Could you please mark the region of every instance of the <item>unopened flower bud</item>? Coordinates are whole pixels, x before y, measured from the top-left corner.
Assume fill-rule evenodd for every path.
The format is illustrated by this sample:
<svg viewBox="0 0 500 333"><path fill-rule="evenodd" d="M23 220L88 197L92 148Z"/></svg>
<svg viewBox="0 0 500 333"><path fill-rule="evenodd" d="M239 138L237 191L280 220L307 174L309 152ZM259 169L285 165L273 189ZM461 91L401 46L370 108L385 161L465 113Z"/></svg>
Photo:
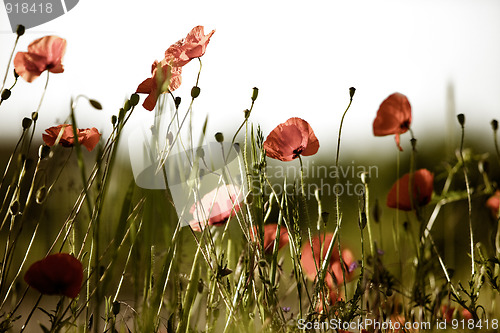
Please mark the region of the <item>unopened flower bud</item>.
<svg viewBox="0 0 500 333"><path fill-rule="evenodd" d="M121 121L123 120L125 116L125 112L127 112L122 108L120 108L119 113L119 120Z"/></svg>
<svg viewBox="0 0 500 333"><path fill-rule="evenodd" d="M457 117L459 124L463 127L465 123L465 115L461 113L462 114L458 114Z"/></svg>
<svg viewBox="0 0 500 333"><path fill-rule="evenodd" d="M251 110L245 109L244 112L245 119L248 119L250 115L251 112L249 111Z"/></svg>
<svg viewBox="0 0 500 333"><path fill-rule="evenodd" d="M180 105L181 101L181 97L177 96L174 101L176 109L178 109L178 108Z"/></svg>
<svg viewBox="0 0 500 333"><path fill-rule="evenodd" d="M8 89L4 89L1 94L1 100L7 100L11 95L11 91Z"/></svg>
<svg viewBox="0 0 500 333"><path fill-rule="evenodd" d="M412 147L413 151L414 150L416 149L417 139L413 138L410 140Z"/></svg>
<svg viewBox="0 0 500 333"><path fill-rule="evenodd" d="M112 312L116 317L119 314L120 310L120 303L118 301L114 301L112 305Z"/></svg>
<svg viewBox="0 0 500 333"><path fill-rule="evenodd" d="M498 121L495 119L494 118L491 122L491 125L494 131L498 130Z"/></svg>
<svg viewBox="0 0 500 333"><path fill-rule="evenodd" d="M133 107L134 106L138 105L140 98L138 94L135 93L130 96L130 103Z"/></svg>
<svg viewBox="0 0 500 333"><path fill-rule="evenodd" d="M31 118L33 121L37 121L38 117L38 112L34 111L36 112L32 112L31 117Z"/></svg>
<svg viewBox="0 0 500 333"><path fill-rule="evenodd" d="M350 99L352 100L356 90L354 87L350 87L349 89Z"/></svg>
<svg viewBox="0 0 500 333"><path fill-rule="evenodd" d="M196 153L197 157L203 159L205 157L205 153L203 148L202 147L198 147L196 151Z"/></svg>
<svg viewBox="0 0 500 333"><path fill-rule="evenodd" d="M102 110L102 106L98 101L91 99L89 99L89 104L90 102L91 106L98 110Z"/></svg>
<svg viewBox="0 0 500 333"><path fill-rule="evenodd" d="M193 98L197 98L199 96L200 92L200 88L198 86L194 86L191 91L191 97Z"/></svg>
<svg viewBox="0 0 500 333"><path fill-rule="evenodd" d="M217 142L221 143L225 140L224 139L223 133L219 132L218 131L215 135L215 138Z"/></svg>
<svg viewBox="0 0 500 333"><path fill-rule="evenodd" d="M40 159L43 159L49 156L50 152L50 147L46 145L41 145L39 148L38 154Z"/></svg>
<svg viewBox="0 0 500 333"><path fill-rule="evenodd" d="M323 212L321 213L321 217L322 219L324 224L326 225L328 221L330 213L329 215L329 212Z"/></svg>
<svg viewBox="0 0 500 333"><path fill-rule="evenodd" d="M258 95L258 90L259 92L258 88L254 87L253 90L252 96L251 98L253 102L257 99Z"/></svg>
<svg viewBox="0 0 500 333"><path fill-rule="evenodd" d="M17 28L16 33L18 37L22 36L25 32L25 27L22 25L18 25Z"/></svg>
<svg viewBox="0 0 500 333"><path fill-rule="evenodd" d="M111 120L112 125L116 125L117 121L117 117L116 115L112 115Z"/></svg>
<svg viewBox="0 0 500 333"><path fill-rule="evenodd" d="M22 122L22 126L24 130L28 129L31 125L32 123L32 119L25 117Z"/></svg>
<svg viewBox="0 0 500 333"><path fill-rule="evenodd" d="M123 109L127 112L128 111L131 109L131 105L129 100L126 100L124 103Z"/></svg>

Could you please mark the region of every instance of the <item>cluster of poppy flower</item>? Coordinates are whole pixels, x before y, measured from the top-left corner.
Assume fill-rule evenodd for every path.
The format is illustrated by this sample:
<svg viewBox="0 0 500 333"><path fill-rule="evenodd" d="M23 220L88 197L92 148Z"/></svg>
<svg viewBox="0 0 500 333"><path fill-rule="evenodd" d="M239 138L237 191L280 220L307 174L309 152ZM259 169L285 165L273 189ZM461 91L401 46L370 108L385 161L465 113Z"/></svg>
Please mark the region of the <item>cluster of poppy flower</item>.
<svg viewBox="0 0 500 333"><path fill-rule="evenodd" d="M160 61L155 60L151 69L152 77L145 80L138 86L136 93L149 94L143 103L143 107L149 111L153 110L157 102L158 97L163 93L172 92L180 86L182 81L181 77L182 67L188 63L193 59L203 56L212 35L214 34L215 30L212 30L209 34L205 35L203 26L195 26L188 34L185 38L171 45L165 52L165 58Z"/></svg>
<svg viewBox="0 0 500 333"><path fill-rule="evenodd" d="M64 68L62 64L62 59L65 53L66 47L66 40L56 36L45 36L34 41L28 45L28 52L18 52L14 59L14 67L16 73L28 82L32 82L46 70L52 73L60 73L64 72ZM48 146L52 146L58 142L62 147L70 147L74 146L75 140L72 126L68 124L64 124L47 128L46 133L42 135L44 141ZM88 151L92 151L99 142L101 135L96 128L77 129L77 135L79 143L88 149Z"/></svg>

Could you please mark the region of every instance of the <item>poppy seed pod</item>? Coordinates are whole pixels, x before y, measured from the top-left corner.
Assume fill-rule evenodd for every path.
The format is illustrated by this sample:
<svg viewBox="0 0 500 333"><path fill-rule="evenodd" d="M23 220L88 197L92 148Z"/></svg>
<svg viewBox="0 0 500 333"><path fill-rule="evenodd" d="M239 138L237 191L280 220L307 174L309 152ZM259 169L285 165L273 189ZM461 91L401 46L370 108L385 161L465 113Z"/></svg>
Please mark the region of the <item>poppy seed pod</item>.
<svg viewBox="0 0 500 333"><path fill-rule="evenodd" d="M350 87L349 89L350 99L352 100L356 90L354 87Z"/></svg>
<svg viewBox="0 0 500 333"><path fill-rule="evenodd" d="M8 89L4 89L1 94L1 100L7 100L11 95L11 91Z"/></svg>
<svg viewBox="0 0 500 333"><path fill-rule="evenodd" d="M24 130L28 129L31 125L32 123L32 119L26 117L24 118L23 118L22 122L22 126Z"/></svg>
<svg viewBox="0 0 500 333"><path fill-rule="evenodd" d="M16 31L16 33L18 37L22 36L25 32L25 27L22 25L18 25Z"/></svg>
<svg viewBox="0 0 500 333"><path fill-rule="evenodd" d="M198 86L194 86L191 91L191 97L193 98L197 98L199 96L200 92L200 88Z"/></svg>
<svg viewBox="0 0 500 333"><path fill-rule="evenodd" d="M215 138L218 143L222 143L224 140L224 138L223 133L219 132L218 131L215 135Z"/></svg>
<svg viewBox="0 0 500 333"><path fill-rule="evenodd" d="M130 96L130 103L133 107L134 106L138 105L140 99L138 94L134 93Z"/></svg>
<svg viewBox="0 0 500 333"><path fill-rule="evenodd" d="M498 121L495 119L494 118L491 122L491 125L494 131L498 130Z"/></svg>
<svg viewBox="0 0 500 333"><path fill-rule="evenodd" d="M457 117L457 119L460 125L463 127L465 123L465 115L461 113L462 114L458 114Z"/></svg>
<svg viewBox="0 0 500 333"><path fill-rule="evenodd" d="M181 97L177 96L174 101L176 109L178 109L178 108L180 105L181 101Z"/></svg>
<svg viewBox="0 0 500 333"><path fill-rule="evenodd" d="M259 90L257 89L259 88L254 87L253 90L252 96L251 98L253 102L257 99Z"/></svg>

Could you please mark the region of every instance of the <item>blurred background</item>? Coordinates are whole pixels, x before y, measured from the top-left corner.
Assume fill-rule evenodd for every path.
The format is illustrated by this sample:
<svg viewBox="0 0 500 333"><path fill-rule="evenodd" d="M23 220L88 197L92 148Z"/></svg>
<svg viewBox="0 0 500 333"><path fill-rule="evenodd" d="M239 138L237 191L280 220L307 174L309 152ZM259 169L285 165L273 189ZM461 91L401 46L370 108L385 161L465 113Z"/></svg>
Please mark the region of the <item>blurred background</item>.
<svg viewBox="0 0 500 333"><path fill-rule="evenodd" d="M111 130L110 120L140 83L150 75L152 61L161 59L169 46L186 35L195 25L204 25L206 33L216 29L204 56L200 80L201 94L194 104L194 126L199 128L208 113L208 136L220 131L231 137L243 120L243 110L249 107L253 86L261 89L250 119L261 126L265 136L276 126L291 117L302 117L310 123L320 142L319 157L309 157L318 165L331 165L334 160L340 118L349 101L349 86L357 89L353 104L346 118L342 134L341 162L345 165L364 166L376 165L379 171L372 195L384 208L386 193L395 180L397 152L393 136L373 137L372 124L380 103L389 95L397 91L407 95L412 106L413 118L412 128L418 141L417 168L427 167L436 174L436 191L440 191L446 172L446 162L456 163L455 151L459 143L459 127L455 117L459 112L466 115L466 147L473 147L477 153L490 153L490 159L496 163L490 121L500 116L500 2L496 0L352 1L254 1L245 4L227 1L115 1L82 0L75 8L60 18L29 30L20 40L16 51L25 51L32 41L45 35L58 35L68 41L64 62L65 73L51 76L37 127L39 143L44 129L63 122L68 117L70 98L82 93L102 103L104 110L98 111L81 102L77 109L78 127L97 127L106 138ZM45 74L30 84L20 79L11 96L0 108L0 126L3 166L21 132L21 120L36 109L45 83ZM0 73L2 78L15 40L5 10L0 10ZM444 235L457 228L456 235L467 235L467 225L460 221L467 214L462 201L461 208L449 207L448 220L454 222L447 227L437 222L435 231L438 242L444 242ZM184 111L199 68L198 62L194 61L183 67L183 85L173 94L184 99ZM356 235L357 198L343 198L346 215L346 235ZM447 263L455 267L455 250L466 260L467 238L448 237ZM492 221L486 211L481 211L477 218L479 237L488 240ZM402 136L401 171L408 170L411 149L409 133ZM137 109L128 126L132 128L152 115L141 107ZM73 202L69 196L64 196L52 214L66 215ZM388 231L389 243L394 211L385 210L386 225L378 229ZM69 179L60 190L64 195L80 181ZM127 149L123 149L123 169L130 175ZM492 164L492 178L498 182L498 164ZM325 198L325 210L333 211L331 198ZM483 208L486 198L480 196L475 204ZM14 81L9 72L7 87ZM463 189L463 179L456 186Z"/></svg>

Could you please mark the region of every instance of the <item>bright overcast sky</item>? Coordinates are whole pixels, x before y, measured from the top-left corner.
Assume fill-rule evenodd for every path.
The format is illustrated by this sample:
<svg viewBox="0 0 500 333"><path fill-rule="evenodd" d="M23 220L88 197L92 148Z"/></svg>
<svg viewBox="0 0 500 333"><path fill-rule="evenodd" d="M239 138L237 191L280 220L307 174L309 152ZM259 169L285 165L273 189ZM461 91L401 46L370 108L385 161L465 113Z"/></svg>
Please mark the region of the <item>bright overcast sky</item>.
<svg viewBox="0 0 500 333"><path fill-rule="evenodd" d="M320 152L333 154L340 117L348 102L348 87L355 86L357 92L343 132L344 144L348 147L366 149L394 145L393 138L372 138L372 123L379 105L388 95L396 91L407 95L413 108L413 127L417 137L424 141L426 130L437 131L445 128L447 85L454 84L456 112L467 114L467 124L486 132L490 130L489 121L500 116L500 1L494 0L342 1L152 1L82 0L75 8L60 18L27 31L18 44L17 51L26 51L29 42L44 35L53 34L67 39L67 51L64 59L65 73L51 76L45 102L40 113L40 131L67 118L70 96L85 94L100 101L105 111L97 112L82 104L78 112L79 126L104 128L123 103L124 98L134 92L138 84L149 76L152 61L161 59L169 45L184 37L195 25L205 25L205 31L216 30L204 56L200 82L201 94L194 106L194 116L201 121L209 114L209 134L222 131L231 137L243 118L243 110L249 106L252 86L261 89L252 116L253 121L261 124L266 135L278 124L295 115L306 119L315 131L321 145ZM9 100L0 106L2 135L19 134L21 119L36 108L45 80L44 75L31 84L20 79ZM0 13L0 73L2 78L14 39L4 9ZM174 93L187 101L198 71L198 61L193 61L184 67L182 87ZM408 138L403 135L403 145L408 145ZM136 114L148 113L140 107Z"/></svg>

